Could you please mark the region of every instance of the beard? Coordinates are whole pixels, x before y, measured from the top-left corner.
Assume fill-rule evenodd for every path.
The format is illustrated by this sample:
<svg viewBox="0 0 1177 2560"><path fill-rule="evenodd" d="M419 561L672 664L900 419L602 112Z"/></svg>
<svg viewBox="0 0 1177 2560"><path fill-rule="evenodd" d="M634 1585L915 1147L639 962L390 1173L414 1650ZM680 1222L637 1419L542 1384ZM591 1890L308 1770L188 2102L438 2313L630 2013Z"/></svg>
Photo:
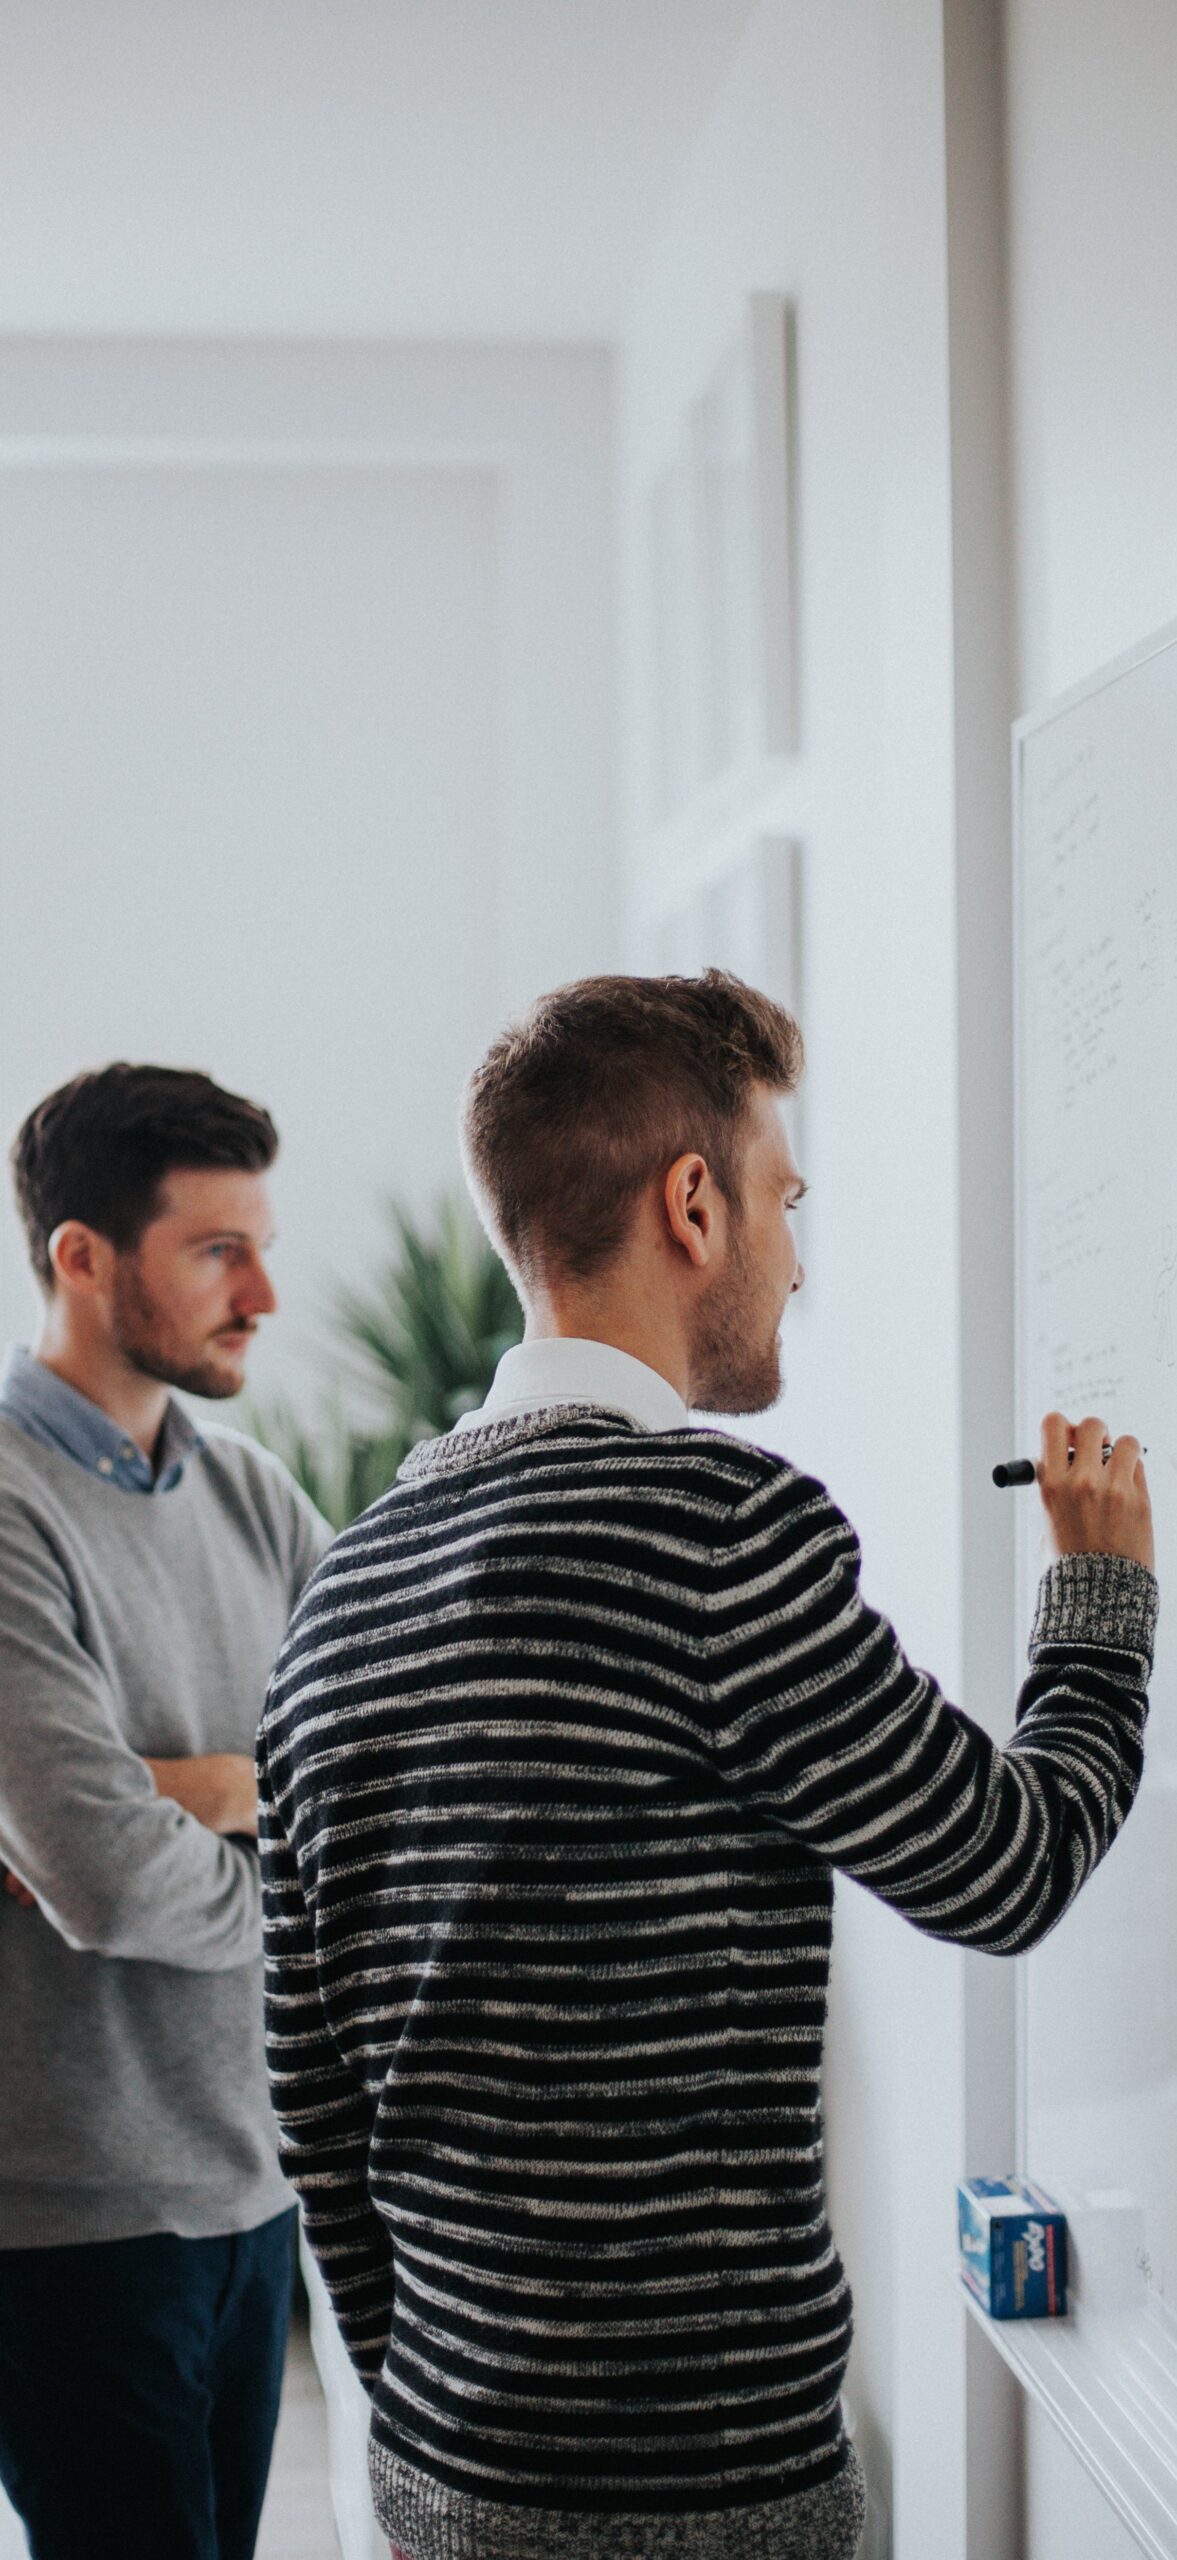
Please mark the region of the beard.
<svg viewBox="0 0 1177 2560"><path fill-rule="evenodd" d="M112 1309L114 1339L117 1349L135 1372L163 1384L207 1399L222 1400L240 1393L244 1379L223 1357L218 1360L214 1344L209 1344L194 1358L192 1346L184 1343L146 1286L132 1256L119 1256L115 1269Z"/></svg>
<svg viewBox="0 0 1177 2560"><path fill-rule="evenodd" d="M760 1414L772 1407L781 1396L782 1380L778 1319L769 1333L763 1302L763 1282L736 1226L731 1235L731 1252L727 1267L697 1311L691 1345L691 1401L696 1410L725 1415Z"/></svg>

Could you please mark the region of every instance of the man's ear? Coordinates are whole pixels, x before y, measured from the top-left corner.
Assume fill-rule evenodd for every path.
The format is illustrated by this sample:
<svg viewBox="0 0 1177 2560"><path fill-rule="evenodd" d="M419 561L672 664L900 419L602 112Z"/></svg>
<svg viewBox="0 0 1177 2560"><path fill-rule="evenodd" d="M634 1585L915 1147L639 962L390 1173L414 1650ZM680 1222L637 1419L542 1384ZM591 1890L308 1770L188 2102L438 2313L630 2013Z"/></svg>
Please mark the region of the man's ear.
<svg viewBox="0 0 1177 2560"><path fill-rule="evenodd" d="M72 1293L95 1294L107 1285L114 1259L114 1248L108 1239L78 1220L67 1220L60 1223L49 1239L48 1250L55 1285Z"/></svg>
<svg viewBox="0 0 1177 2560"><path fill-rule="evenodd" d="M663 1203L671 1242L685 1253L693 1267L704 1269L713 1257L717 1240L716 1224L719 1195L704 1158L695 1152L679 1157L669 1169L664 1182Z"/></svg>

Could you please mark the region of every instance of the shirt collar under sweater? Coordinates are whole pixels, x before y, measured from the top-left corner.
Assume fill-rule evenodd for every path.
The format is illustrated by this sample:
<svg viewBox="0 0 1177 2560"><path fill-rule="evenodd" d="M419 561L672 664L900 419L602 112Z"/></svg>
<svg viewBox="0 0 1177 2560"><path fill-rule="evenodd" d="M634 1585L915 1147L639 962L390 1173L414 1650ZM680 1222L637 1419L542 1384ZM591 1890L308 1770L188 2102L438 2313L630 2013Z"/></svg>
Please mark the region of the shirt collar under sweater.
<svg viewBox="0 0 1177 2560"><path fill-rule="evenodd" d="M561 1337L530 1340L510 1348L501 1359L484 1405L462 1416L456 1429L474 1428L553 1408L581 1404L623 1414L640 1429L655 1432L684 1428L691 1421L687 1405L669 1382L647 1364L612 1345L589 1339Z"/></svg>
<svg viewBox="0 0 1177 2560"><path fill-rule="evenodd" d="M169 1399L160 1441L158 1470L154 1472L144 1452L109 1414L63 1380L27 1350L14 1346L9 1352L0 1376L0 1413L38 1443L54 1448L123 1491L165 1494L179 1484L186 1459L204 1445L194 1424L176 1403Z"/></svg>

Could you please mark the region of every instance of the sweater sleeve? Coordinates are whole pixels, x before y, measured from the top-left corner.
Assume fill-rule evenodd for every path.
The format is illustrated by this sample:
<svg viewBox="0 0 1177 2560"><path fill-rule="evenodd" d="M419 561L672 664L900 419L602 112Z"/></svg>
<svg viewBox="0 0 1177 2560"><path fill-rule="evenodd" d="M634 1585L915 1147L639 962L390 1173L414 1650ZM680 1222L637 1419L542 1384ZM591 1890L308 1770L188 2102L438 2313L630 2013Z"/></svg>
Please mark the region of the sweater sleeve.
<svg viewBox="0 0 1177 2560"><path fill-rule="evenodd" d="M259 1844L262 1876L267 2066L283 2171L301 2200L307 2239L324 2278L348 2355L369 2393L374 2389L389 2342L393 2282L391 2250L385 2225L369 2199L367 2169L376 2109L361 2084L343 2062L332 2038L320 1996L313 1921L271 1778L264 1725L258 1746Z"/></svg>
<svg viewBox="0 0 1177 2560"><path fill-rule="evenodd" d="M300 1597L307 1583L333 1543L337 1533L302 1488L291 1479L292 1527L290 1569L290 1589L292 1610Z"/></svg>
<svg viewBox="0 0 1177 2560"><path fill-rule="evenodd" d="M860 1595L858 1539L819 1484L782 1468L739 1504L710 1602L715 1745L726 1781L742 1797L932 1936L997 1953L1015 1953L1036 1944L1060 1918L1115 1837L1139 1787L1157 1605L1156 1580L1143 1566L1103 1554L1063 1558L1043 1576L1014 1737L1002 1750L907 1660L893 1627Z"/></svg>
<svg viewBox="0 0 1177 2560"><path fill-rule="evenodd" d="M80 1640L69 1576L51 1541L15 1502L0 1506L0 1861L31 1890L46 1919L75 1950L205 1971L228 1970L257 1958L260 1941L260 1889L253 1851L219 1837L156 1791L149 1770L124 1738L107 1676Z"/></svg>

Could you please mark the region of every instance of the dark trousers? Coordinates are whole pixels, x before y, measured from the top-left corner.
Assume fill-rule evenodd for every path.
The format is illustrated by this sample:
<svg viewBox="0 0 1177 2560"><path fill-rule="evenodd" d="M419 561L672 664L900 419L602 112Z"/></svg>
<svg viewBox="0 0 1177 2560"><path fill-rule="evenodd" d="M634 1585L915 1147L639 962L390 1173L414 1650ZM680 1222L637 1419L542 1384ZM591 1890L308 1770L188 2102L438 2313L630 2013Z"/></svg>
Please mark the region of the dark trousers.
<svg viewBox="0 0 1177 2560"><path fill-rule="evenodd" d="M0 2251L0 2480L26 2527L32 2560L252 2560L272 2449L291 2306L295 2217L291 2211L249 2232L193 2241L166 2234L98 2244Z"/></svg>

